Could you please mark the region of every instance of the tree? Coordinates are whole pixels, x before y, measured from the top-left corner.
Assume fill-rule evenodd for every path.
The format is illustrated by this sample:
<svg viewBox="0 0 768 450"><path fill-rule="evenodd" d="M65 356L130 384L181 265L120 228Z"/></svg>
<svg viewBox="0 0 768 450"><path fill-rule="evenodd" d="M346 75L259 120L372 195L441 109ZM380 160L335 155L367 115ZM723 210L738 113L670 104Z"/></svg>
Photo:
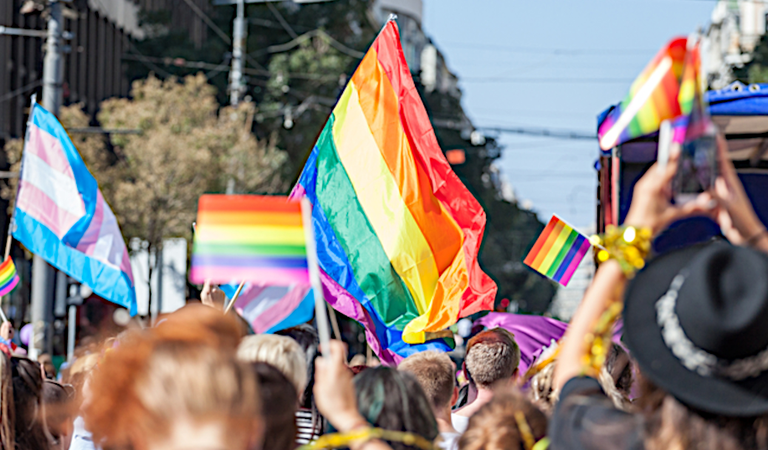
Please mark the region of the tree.
<svg viewBox="0 0 768 450"><path fill-rule="evenodd" d="M116 216L125 238L138 238L147 243L147 252L161 251L163 239L182 236L190 241L199 196L207 192L223 192L229 183L237 193L262 193L283 192L287 187L279 172L287 159L285 153L276 149L271 143L257 140L251 131L255 108L252 103L243 103L237 108L219 108L214 89L203 75L185 77L180 83L175 77L162 81L154 77L132 83L131 99L108 99L101 104L98 120L103 128L137 130L139 134L111 134L108 140L100 135L74 135L74 142ZM64 127L87 126L88 120L79 105L63 107L60 116ZM5 147L18 166L22 142L15 140Z"/></svg>

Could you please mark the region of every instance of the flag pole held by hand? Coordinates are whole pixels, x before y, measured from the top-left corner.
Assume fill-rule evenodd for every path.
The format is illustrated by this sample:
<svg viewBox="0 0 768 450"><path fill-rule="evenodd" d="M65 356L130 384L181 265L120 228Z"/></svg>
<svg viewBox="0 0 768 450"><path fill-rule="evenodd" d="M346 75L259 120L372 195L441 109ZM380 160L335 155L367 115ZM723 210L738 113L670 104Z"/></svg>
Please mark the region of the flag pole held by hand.
<svg viewBox="0 0 768 450"><path fill-rule="evenodd" d="M231 310L240 294L245 284L245 281L242 281L238 287L231 300L224 310L224 314L226 314Z"/></svg>
<svg viewBox="0 0 768 450"><path fill-rule="evenodd" d="M323 356L330 357L330 326L320 279L315 237L312 221L312 205L305 196L301 201L304 233L305 233L307 258L310 282L314 294L315 304L315 312L320 343Z"/></svg>

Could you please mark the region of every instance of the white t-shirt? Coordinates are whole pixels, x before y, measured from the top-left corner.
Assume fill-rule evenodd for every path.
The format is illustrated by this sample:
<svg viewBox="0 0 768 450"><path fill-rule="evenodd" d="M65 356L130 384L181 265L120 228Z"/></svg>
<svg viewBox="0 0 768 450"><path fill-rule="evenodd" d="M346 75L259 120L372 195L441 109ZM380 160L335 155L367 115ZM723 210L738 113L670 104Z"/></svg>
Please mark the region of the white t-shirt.
<svg viewBox="0 0 768 450"><path fill-rule="evenodd" d="M453 428L460 434L463 434L466 430L468 426L469 419L470 418L451 413L451 420Z"/></svg>
<svg viewBox="0 0 768 450"><path fill-rule="evenodd" d="M446 432L441 432L440 435L441 438L438 444L438 447L443 450L458 450L458 441L461 435L460 433Z"/></svg>

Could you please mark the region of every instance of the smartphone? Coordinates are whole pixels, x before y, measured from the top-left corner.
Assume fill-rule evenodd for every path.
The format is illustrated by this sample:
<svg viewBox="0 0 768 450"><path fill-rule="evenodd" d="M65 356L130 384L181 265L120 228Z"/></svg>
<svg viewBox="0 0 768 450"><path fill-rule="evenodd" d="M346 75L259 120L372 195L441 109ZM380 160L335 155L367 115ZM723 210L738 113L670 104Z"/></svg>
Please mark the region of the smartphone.
<svg viewBox="0 0 768 450"><path fill-rule="evenodd" d="M689 128L681 148L681 152L678 164L678 169L673 184L673 191L676 204L682 204L695 199L698 195L711 189L714 185L718 174L716 128L712 121L707 121L700 126Z"/></svg>
<svg viewBox="0 0 768 450"><path fill-rule="evenodd" d="M669 158L670 147L672 143L673 136L671 123L668 119L661 123L659 133L657 152L657 160L661 169L666 168Z"/></svg>

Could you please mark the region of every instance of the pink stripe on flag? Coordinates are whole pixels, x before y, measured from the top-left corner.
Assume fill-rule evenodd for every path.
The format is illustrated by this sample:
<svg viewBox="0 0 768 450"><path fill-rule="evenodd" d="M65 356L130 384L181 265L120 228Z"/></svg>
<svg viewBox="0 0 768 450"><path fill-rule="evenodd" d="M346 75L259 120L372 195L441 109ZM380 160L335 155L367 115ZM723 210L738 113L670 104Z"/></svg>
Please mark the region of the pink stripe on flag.
<svg viewBox="0 0 768 450"><path fill-rule="evenodd" d="M286 295L252 321L251 325L255 333L259 334L268 330L290 315L301 303L309 290L309 285L301 285L290 289ZM242 316L242 311L251 300L242 301L238 298L236 307Z"/></svg>
<svg viewBox="0 0 768 450"><path fill-rule="evenodd" d="M73 179L74 179L73 171L59 140L53 136L32 124L29 131L29 137L23 151L33 154L37 156L53 169L64 174Z"/></svg>
<svg viewBox="0 0 768 450"><path fill-rule="evenodd" d="M104 201L100 191L97 191L97 199L93 217L88 227L79 242L76 248L87 255L92 256L98 242L101 230L104 213Z"/></svg>
<svg viewBox="0 0 768 450"><path fill-rule="evenodd" d="M563 276L561 282L564 287L568 284L572 276L583 259L588 250L592 247L589 241L585 239Z"/></svg>
<svg viewBox="0 0 768 450"><path fill-rule="evenodd" d="M232 279L263 283L267 282L272 285L279 285L288 286L296 284L309 284L309 275L307 269L279 269L219 266L213 267L195 266L193 260L193 266L190 272L190 279L193 283L202 284L208 279L215 283L229 283Z"/></svg>
<svg viewBox="0 0 768 450"><path fill-rule="evenodd" d="M134 286L134 279L132 273L132 269L129 254L126 247L123 252L120 267L121 272L127 274L131 282L131 286ZM122 243L122 237L121 240Z"/></svg>
<svg viewBox="0 0 768 450"><path fill-rule="evenodd" d="M80 218L61 208L49 197L42 191L32 184L19 179L18 197L16 206L30 216L50 229L57 237L62 238L66 233Z"/></svg>

